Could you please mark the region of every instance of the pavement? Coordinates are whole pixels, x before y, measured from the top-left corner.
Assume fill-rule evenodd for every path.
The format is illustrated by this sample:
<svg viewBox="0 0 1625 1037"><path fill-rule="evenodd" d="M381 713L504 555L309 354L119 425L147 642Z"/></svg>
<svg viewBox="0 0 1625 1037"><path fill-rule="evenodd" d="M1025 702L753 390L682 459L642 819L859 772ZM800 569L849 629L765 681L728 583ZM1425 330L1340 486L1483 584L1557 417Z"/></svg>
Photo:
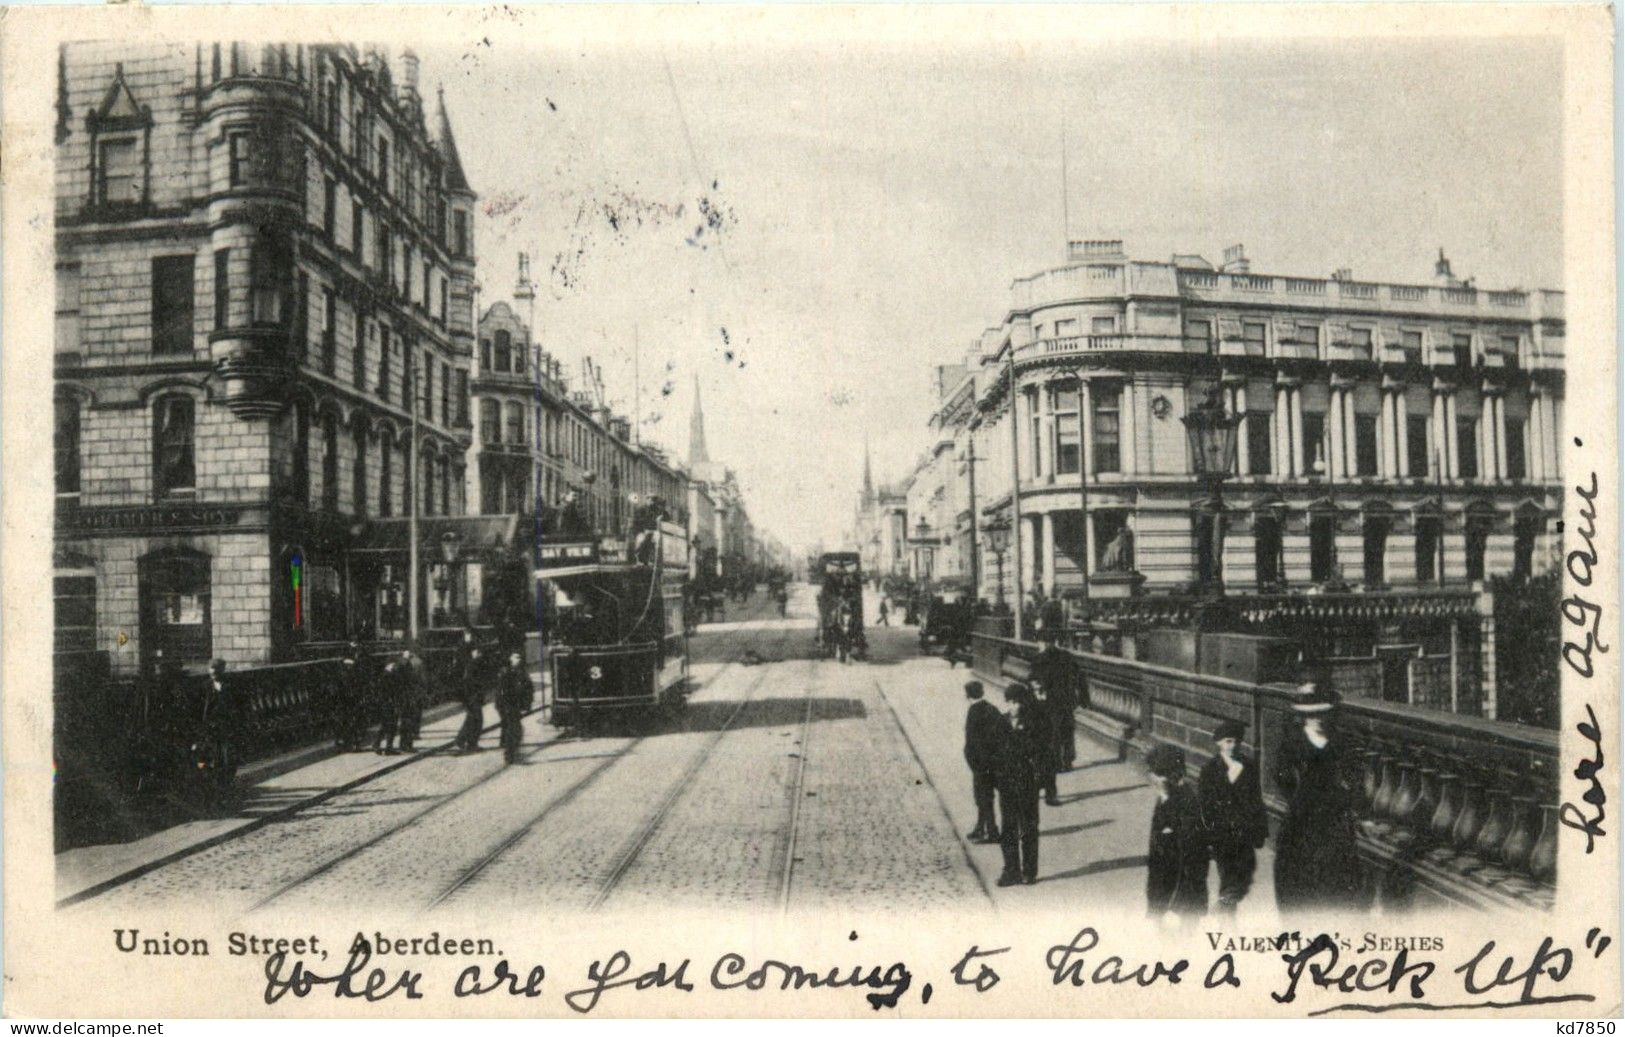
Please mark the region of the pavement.
<svg viewBox="0 0 1625 1037"><path fill-rule="evenodd" d="M919 653L913 626L871 628L869 660L844 664L815 655L812 587L799 585L784 619L760 593L747 605L730 604L728 621L703 626L691 642L692 700L678 722L637 721L563 734L534 716L526 722L522 761L507 767L496 750L467 756L430 752L402 758L308 750L245 772L242 808L230 816L188 822L132 843L89 847L57 855L57 898L136 907L207 896L217 908L246 915L268 908L336 905L386 889L393 904L429 911L458 907L658 912L669 905L767 912L852 904L879 912L909 912L956 903L970 910L1064 910L1107 903L1131 912L1143 904L1148 827L1154 796L1143 770L1078 732L1078 767L1059 776L1060 807L1042 807L1039 881L1035 886L995 887L1003 863L998 846L971 845L963 838L976 819L962 754L966 669ZM1268 850L1239 919L1273 917ZM425 724L424 745L448 744L461 720L456 710Z"/></svg>

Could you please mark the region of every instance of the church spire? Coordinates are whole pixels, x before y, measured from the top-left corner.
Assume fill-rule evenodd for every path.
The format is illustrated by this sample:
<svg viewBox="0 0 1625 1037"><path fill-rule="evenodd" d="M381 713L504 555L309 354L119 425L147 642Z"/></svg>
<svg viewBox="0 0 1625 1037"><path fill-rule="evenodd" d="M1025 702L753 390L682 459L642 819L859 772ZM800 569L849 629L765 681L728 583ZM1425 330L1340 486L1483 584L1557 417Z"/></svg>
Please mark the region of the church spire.
<svg viewBox="0 0 1625 1037"><path fill-rule="evenodd" d="M473 193L465 175L444 103L443 85L437 91L437 130L435 143L441 155L444 168L446 187L453 192Z"/></svg>
<svg viewBox="0 0 1625 1037"><path fill-rule="evenodd" d="M692 468L709 463L704 426L704 418L701 400L700 384L696 373L694 380L695 394L691 423L689 453L689 463Z"/></svg>

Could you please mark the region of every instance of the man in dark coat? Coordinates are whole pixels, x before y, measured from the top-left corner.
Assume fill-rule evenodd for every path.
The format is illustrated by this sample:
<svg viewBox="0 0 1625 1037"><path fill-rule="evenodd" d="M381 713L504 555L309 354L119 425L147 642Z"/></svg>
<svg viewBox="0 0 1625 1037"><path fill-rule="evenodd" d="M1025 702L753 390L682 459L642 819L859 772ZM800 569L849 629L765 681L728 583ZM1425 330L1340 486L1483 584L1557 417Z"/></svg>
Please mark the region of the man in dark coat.
<svg viewBox="0 0 1625 1037"><path fill-rule="evenodd" d="M1010 736L1010 730L1004 717L994 705L984 699L984 689L981 681L971 680L963 686L970 704L966 716L964 755L973 778L973 793L977 814L977 824L967 836L972 842L987 843L1000 841L999 829L994 812L994 800L998 769L1004 741Z"/></svg>
<svg viewBox="0 0 1625 1037"><path fill-rule="evenodd" d="M351 640L340 663L340 673L334 687L333 714L333 732L336 746L343 751L359 748L364 738L371 682L367 667L368 661L358 642Z"/></svg>
<svg viewBox="0 0 1625 1037"><path fill-rule="evenodd" d="M1071 656L1053 643L1049 643L1041 652L1032 666L1032 677L1043 692L1045 704L1050 713L1054 742L1052 750L1053 763L1057 771L1068 771L1072 769L1076 756L1075 729L1075 711L1078 705L1075 687L1076 678ZM1053 799L1054 783L1053 776L1046 792Z"/></svg>
<svg viewBox="0 0 1625 1037"><path fill-rule="evenodd" d="M1355 797L1345 772L1340 747L1328 725L1335 704L1331 698L1308 683L1300 688L1301 698L1293 705L1302 727L1286 733L1274 774L1288 807L1277 837L1275 865L1276 902L1280 911L1362 909L1365 905L1364 884L1356 852Z"/></svg>
<svg viewBox="0 0 1625 1037"><path fill-rule="evenodd" d="M1250 888L1256 867L1255 851L1263 846L1268 834L1268 820L1261 794L1260 779L1255 762L1238 748L1246 730L1240 722L1226 720L1213 731L1217 752L1202 769L1197 784L1197 797L1204 829L1220 879L1216 912L1233 915Z"/></svg>
<svg viewBox="0 0 1625 1037"><path fill-rule="evenodd" d="M486 684L489 674L484 650L478 642L472 629L465 628L454 665L454 677L459 698L465 709L464 721L454 742L456 749L465 752L476 752L483 725Z"/></svg>
<svg viewBox="0 0 1625 1037"><path fill-rule="evenodd" d="M1148 915L1156 920L1171 912L1186 924L1201 916L1207 910L1207 847L1196 797L1185 780L1185 761L1183 751L1173 745L1158 743L1147 756L1147 766L1157 787L1158 797L1151 820L1148 854L1147 896Z"/></svg>
<svg viewBox="0 0 1625 1037"><path fill-rule="evenodd" d="M412 752L421 729L423 713L426 706L427 689L424 677L422 660L408 649L402 652L402 663L399 673L399 727L400 747L403 752Z"/></svg>
<svg viewBox="0 0 1625 1037"><path fill-rule="evenodd" d="M500 740L506 763L516 763L522 739L522 720L524 713L531 708L534 696L534 687L525 668L522 652L511 652L499 677L496 695L496 704L501 726Z"/></svg>
<svg viewBox="0 0 1625 1037"><path fill-rule="evenodd" d="M234 792L238 766L247 724L247 705L240 701L237 689L230 686L226 679L227 664L218 658L211 661L203 709L202 727L203 739L193 744L199 765L207 770L212 792L217 798L229 798Z"/></svg>
<svg viewBox="0 0 1625 1037"><path fill-rule="evenodd" d="M1038 860L1038 807L1040 785L1051 775L1048 758L1052 742L1048 714L1035 699L1029 686L1020 682L1014 682L1005 689L1006 700L1013 709L1010 736L1005 739L999 767L998 792L1000 818L1002 822L1001 844L1004 860L1003 872L996 882L1001 886L1036 883Z"/></svg>
<svg viewBox="0 0 1625 1037"><path fill-rule="evenodd" d="M403 687L402 668L404 663L398 655L387 662L377 680L373 682L370 698L375 718L379 726L373 742L374 751L382 755L396 755L395 741L398 733Z"/></svg>

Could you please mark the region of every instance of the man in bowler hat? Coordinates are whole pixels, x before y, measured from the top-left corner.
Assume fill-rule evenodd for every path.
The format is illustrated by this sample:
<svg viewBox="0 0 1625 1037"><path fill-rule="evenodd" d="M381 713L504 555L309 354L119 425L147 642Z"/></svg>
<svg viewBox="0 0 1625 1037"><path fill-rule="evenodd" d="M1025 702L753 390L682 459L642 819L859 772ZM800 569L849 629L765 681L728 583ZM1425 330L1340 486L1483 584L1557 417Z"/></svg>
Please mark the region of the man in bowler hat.
<svg viewBox="0 0 1625 1037"><path fill-rule="evenodd" d="M1261 794L1260 779L1255 762L1239 748L1247 730L1238 720L1221 721L1213 733L1217 751L1204 767L1197 781L1197 797L1203 825L1220 879L1216 912L1232 915L1250 889L1256 867L1256 850L1263 846L1268 834L1268 820Z"/></svg>
<svg viewBox="0 0 1625 1037"><path fill-rule="evenodd" d="M973 778L973 793L977 814L976 825L967 836L972 842L985 843L998 842L1000 837L994 810L994 802L998 768L1004 740L1010 737L1010 730L1004 717L994 705L984 699L984 687L979 680L965 682L964 691L970 703L966 715L964 755Z"/></svg>
<svg viewBox="0 0 1625 1037"><path fill-rule="evenodd" d="M1160 920L1171 913L1187 924L1207 910L1207 845L1196 798L1185 780L1185 760L1183 751L1174 745L1159 743L1147 754L1146 763L1157 790L1157 801L1152 813L1148 852L1147 901L1149 917Z"/></svg>
<svg viewBox="0 0 1625 1037"><path fill-rule="evenodd" d="M1036 700L1029 685L1014 681L1005 690L1006 701L1012 707L1010 736L1004 740L998 783L999 814L1002 823L1001 844L1004 860L1003 872L995 883L1000 886L1035 883L1037 878L1039 794L1042 783L1053 777L1049 762L1052 736L1047 712Z"/></svg>
<svg viewBox="0 0 1625 1037"><path fill-rule="evenodd" d="M534 697L534 688L525 666L522 652L515 651L509 654L505 668L500 673L496 695L496 705L501 725L500 741L506 763L516 763L522 739L522 719L525 712L531 708Z"/></svg>

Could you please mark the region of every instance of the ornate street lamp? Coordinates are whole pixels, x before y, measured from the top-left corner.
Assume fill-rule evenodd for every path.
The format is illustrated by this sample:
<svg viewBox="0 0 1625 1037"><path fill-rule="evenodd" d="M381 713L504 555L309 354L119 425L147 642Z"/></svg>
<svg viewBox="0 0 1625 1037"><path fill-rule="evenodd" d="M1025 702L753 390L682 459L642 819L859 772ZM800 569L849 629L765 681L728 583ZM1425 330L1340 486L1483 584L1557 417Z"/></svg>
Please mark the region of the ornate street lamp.
<svg viewBox="0 0 1625 1037"><path fill-rule="evenodd" d="M455 611L453 602L456 582L454 568L460 556L463 539L460 534L452 530L448 530L440 536L439 545L442 567L440 577L436 582L444 616L449 618Z"/></svg>
<svg viewBox="0 0 1625 1037"><path fill-rule="evenodd" d="M997 603L1002 607L1005 603L1003 575L1004 556L1009 547L1011 530L1008 521L995 521L982 526L983 532L986 536L989 549L995 554L997 567Z"/></svg>
<svg viewBox="0 0 1625 1037"><path fill-rule="evenodd" d="M1189 438L1196 475L1211 488L1211 568L1207 588L1216 598L1223 595L1222 569L1223 525L1222 483L1232 472L1236 454L1236 431L1241 416L1226 413L1218 387L1213 387L1202 403L1183 418Z"/></svg>

